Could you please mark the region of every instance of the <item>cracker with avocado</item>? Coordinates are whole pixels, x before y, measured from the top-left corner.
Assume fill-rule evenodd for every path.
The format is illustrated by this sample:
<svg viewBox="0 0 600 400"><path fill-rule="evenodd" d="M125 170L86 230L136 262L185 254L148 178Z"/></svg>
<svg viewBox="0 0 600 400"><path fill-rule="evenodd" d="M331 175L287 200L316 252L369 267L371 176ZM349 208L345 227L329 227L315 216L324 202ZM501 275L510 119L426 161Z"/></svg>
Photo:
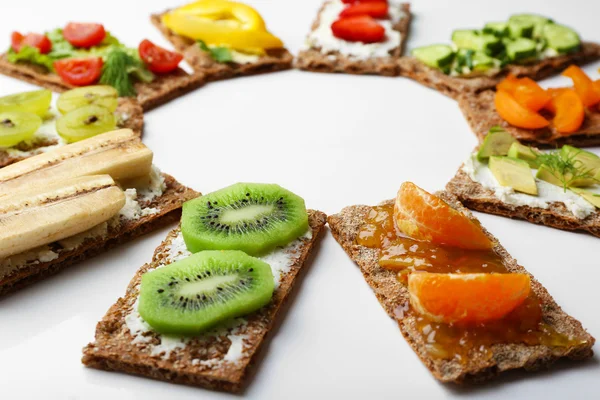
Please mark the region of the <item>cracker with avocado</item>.
<svg viewBox="0 0 600 400"><path fill-rule="evenodd" d="M267 335L273 327L276 318L281 318L281 307L298 281L300 272L305 267L311 252L315 250L316 242L326 222L326 215L318 211L308 210L308 220L312 236L297 239L298 244L284 250L292 257L292 264L288 271L282 274L271 300L268 305L246 316L243 323L233 326L225 325L210 334L188 338L185 342L180 341L171 349L158 347L168 340L172 342L177 339L164 337L152 331L143 333L131 331L127 323L132 317L137 302L142 275L161 266L172 263L181 250L180 228L173 230L156 250L152 261L141 268L130 283L124 296L117 301L98 324L96 329L95 340L83 349L83 362L86 366L111 371L118 371L165 381L236 393L243 389L251 364L256 361L260 349L265 343Z"/></svg>
<svg viewBox="0 0 600 400"><path fill-rule="evenodd" d="M267 49L266 55L260 56L257 60L242 64L233 62L220 62L214 59L209 52L203 50L197 42L177 34L172 31L163 24L160 17L168 12L168 10L160 14L153 14L150 19L153 24L177 50L183 54L185 59L192 67L196 72L204 74L207 81L212 81L279 71L292 68L293 55L285 48L277 49Z"/></svg>
<svg viewBox="0 0 600 400"><path fill-rule="evenodd" d="M171 73L163 75L157 75L152 82L147 83L139 81L134 84L137 95L137 100L145 112L159 106L198 88L205 83L205 77L200 73L196 73L190 74L179 67L177 70ZM42 66L22 63L12 63L7 60L7 55L0 55L0 73L6 75L58 92L62 92L76 87L63 81L57 74L50 72Z"/></svg>
<svg viewBox="0 0 600 400"><path fill-rule="evenodd" d="M586 116L582 125L576 132L566 135L560 133L551 125L545 128L532 130L515 127L503 120L495 109L493 90L485 90L478 94L464 93L457 97L459 106L471 128L480 141L483 140L492 126L500 126L518 140L524 144L535 146L541 148L553 148L567 144L579 147L588 147L600 145L600 112L590 107L586 111Z"/></svg>
<svg viewBox="0 0 600 400"><path fill-rule="evenodd" d="M498 344L489 347L486 354L478 353L465 359L446 359L433 356L427 349L428 344L417 327L415 316L408 313L397 313L398 306L404 306L409 300L408 287L397 279L397 272L379 267L379 250L356 245L356 237L373 207L361 205L345 207L340 213L329 216L328 222L334 237L344 249L348 255L359 267L364 277L390 318L397 322L403 336L424 364L438 380L443 382L464 383L478 382L490 379L508 370L521 369L532 371L548 367L560 359L584 360L592 356L595 339L582 327L581 323L563 311L542 285L531 276L532 290L542 302L543 321L562 334L583 338L580 344L564 347L541 345L528 345L524 343ZM484 230L487 236L495 243L494 250L502 259L509 272L527 273L525 269L517 263L489 232ZM471 218L476 219L449 193L443 192L437 194L454 208ZM390 204L392 200L383 204Z"/></svg>
<svg viewBox="0 0 600 400"><path fill-rule="evenodd" d="M389 7L394 7L401 17L394 22L392 28L401 34L400 45L390 51L388 56L384 57L359 58L343 54L338 51L324 52L319 48L310 47L301 51L300 52L295 62L295 66L300 69L316 72L360 74L369 74L387 76L397 76L399 72L397 61L402 54L409 32L411 20L410 3L403 3L399 4L390 2ZM318 29L321 22L321 16L329 1L326 1L320 9L316 18L311 27L311 31Z"/></svg>

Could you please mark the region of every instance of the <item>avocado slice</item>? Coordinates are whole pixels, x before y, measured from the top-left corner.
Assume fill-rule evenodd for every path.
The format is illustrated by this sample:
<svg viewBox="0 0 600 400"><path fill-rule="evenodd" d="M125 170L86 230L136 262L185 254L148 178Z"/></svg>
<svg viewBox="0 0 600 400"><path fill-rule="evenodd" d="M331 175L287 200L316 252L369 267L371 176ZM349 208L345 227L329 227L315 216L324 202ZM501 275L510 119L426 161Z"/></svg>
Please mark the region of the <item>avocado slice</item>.
<svg viewBox="0 0 600 400"><path fill-rule="evenodd" d="M540 166L537 160L538 156L538 151L528 146L526 146L518 142L514 142L511 146L508 151L508 157L519 159L524 161L528 163L531 168L537 169Z"/></svg>
<svg viewBox="0 0 600 400"><path fill-rule="evenodd" d="M532 195L537 195L538 193L536 184L529 165L525 161L504 156L490 156L489 167L495 177L502 186L508 186L517 191Z"/></svg>
<svg viewBox="0 0 600 400"><path fill-rule="evenodd" d="M595 193L588 190L583 189L579 188L571 188L569 189L578 194L586 200L597 208L600 208L600 194Z"/></svg>
<svg viewBox="0 0 600 400"><path fill-rule="evenodd" d="M588 186L598 183L596 179L591 177L589 178L580 178L572 180L572 174L567 174L563 177L560 172L551 170L547 165L542 164L539 168L537 173L536 178L540 179L560 187L565 187L563 182L567 182L569 188L577 187Z"/></svg>
<svg viewBox="0 0 600 400"><path fill-rule="evenodd" d="M569 145L564 145L561 149L560 153L562 158L566 160L572 160L576 162L576 167L582 166L583 171L590 171L590 174L593 175L597 174L600 170L600 157L595 154Z"/></svg>
<svg viewBox="0 0 600 400"><path fill-rule="evenodd" d="M512 135L501 128L495 126L490 129L483 142L477 154L477 158L481 161L484 161L491 156L503 156L507 155L511 145L517 141Z"/></svg>

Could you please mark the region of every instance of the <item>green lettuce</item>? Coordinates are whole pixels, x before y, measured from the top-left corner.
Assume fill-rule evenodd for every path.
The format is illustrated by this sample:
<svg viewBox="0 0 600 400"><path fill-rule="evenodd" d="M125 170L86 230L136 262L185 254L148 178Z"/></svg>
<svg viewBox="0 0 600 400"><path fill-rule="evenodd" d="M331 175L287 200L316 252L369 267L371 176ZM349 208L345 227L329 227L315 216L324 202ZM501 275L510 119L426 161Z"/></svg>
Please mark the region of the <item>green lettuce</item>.
<svg viewBox="0 0 600 400"><path fill-rule="evenodd" d="M23 46L19 52L15 52L12 48L7 52L7 60L12 63L21 63L19 62L29 63L42 66L46 68L47 70L52 71L54 70L53 65L54 59L47 54L41 54L38 48L28 46Z"/></svg>

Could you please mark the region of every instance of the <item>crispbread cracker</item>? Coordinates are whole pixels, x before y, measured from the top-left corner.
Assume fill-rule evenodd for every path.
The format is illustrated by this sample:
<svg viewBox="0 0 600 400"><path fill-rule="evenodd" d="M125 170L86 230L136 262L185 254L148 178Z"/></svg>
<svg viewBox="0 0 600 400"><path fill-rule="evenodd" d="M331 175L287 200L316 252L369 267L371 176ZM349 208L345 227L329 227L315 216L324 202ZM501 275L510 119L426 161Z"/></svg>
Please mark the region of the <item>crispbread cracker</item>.
<svg viewBox="0 0 600 400"><path fill-rule="evenodd" d="M177 221L181 214L181 207L184 202L198 196L200 194L182 185L169 175L164 174L166 189L162 195L154 199L145 206L159 209L158 213L143 216L135 220L128 220L121 217L120 223L114 227L109 224L107 236L86 239L83 243L72 250L61 250L58 244L49 245L58 254L57 258L51 261L30 263L5 277L0 279L0 296L15 291L45 278L69 266L92 257L117 245L124 243L167 224Z"/></svg>
<svg viewBox="0 0 600 400"><path fill-rule="evenodd" d="M457 98L459 106L471 128L481 142L484 139L490 128L496 125L500 126L524 144L542 148L556 148L566 144L578 147L600 146L600 112L589 108L586 111L586 116L581 127L574 133L567 135L562 135L551 125L545 128L532 130L514 127L502 119L495 109L494 100L495 91L487 90L478 94L466 93L461 95Z"/></svg>
<svg viewBox="0 0 600 400"><path fill-rule="evenodd" d="M477 352L464 361L433 358L427 351L421 333L416 331L415 317L408 314L400 315L395 312L399 306L403 307L410 301L407 286L397 280L397 273L380 267L378 250L357 245L355 241L359 231L372 207L366 206L351 206L343 209L340 213L329 217L328 222L335 239L340 243L351 259L357 263L365 279L390 317L397 321L402 334L422 361L436 378L444 382L475 382L489 379L504 371L521 368L532 370L550 366L553 362L561 358L566 358L579 360L591 357L593 353L592 349L595 339L585 331L580 322L568 315L560 308L541 284L531 274L532 289L542 302L543 318L545 322L561 333L582 338L588 342L576 346L564 348L539 345L531 346L524 344L496 344L489 348L493 354L489 360ZM529 273L514 260L489 232L485 232L495 244L494 251L501 256L508 270L512 272ZM446 192L437 194L444 200L470 218L475 219L470 212L463 207L454 196ZM393 204L393 199L384 204Z"/></svg>
<svg viewBox="0 0 600 400"><path fill-rule="evenodd" d="M161 21L161 16L169 11L165 11L164 13L151 15L151 21L172 44L177 50L183 54L186 61L191 65L193 69L205 75L208 81L227 79L235 77L274 72L292 68L293 55L286 49L268 49L266 55L261 57L255 62L245 64L229 63L221 63L216 61L206 52L201 49L195 41L178 35L165 26Z"/></svg>
<svg viewBox="0 0 600 400"><path fill-rule="evenodd" d="M202 86L205 82L205 77L200 73L189 74L179 67L177 70L171 73L162 75L157 75L153 82L148 83L140 82L136 82L134 86L137 92L137 99L144 111L148 111L173 99L183 95ZM6 53L0 56L0 73L6 75L40 86L44 87L59 93L74 88L75 86L65 83L57 74L48 72L45 68L37 65L19 63L17 64L11 63L7 60Z"/></svg>
<svg viewBox="0 0 600 400"><path fill-rule="evenodd" d="M133 338L125 322L137 299L141 277L146 271L156 268L168 259L170 245L179 232L179 228L171 232L163 243L156 249L152 262L143 266L129 284L126 294L113 305L96 327L95 341L84 348L83 363L90 367L113 371L119 371L166 381L191 385L231 392L239 392L243 387L248 369L255 359L283 304L297 281L298 275L305 263L326 223L326 215L318 211L308 210L310 227L312 231L312 238L302 238L303 244L295 251L295 261L289 272L283 275L270 303L258 311L245 317L247 324L242 327L243 343L242 357L235 364L223 360L232 342L224 335L217 335L214 340L203 341L195 338L184 347L173 350L168 359L152 355L150 350L141 345L132 342ZM160 340L156 335L152 334L156 343Z"/></svg>
<svg viewBox="0 0 600 400"><path fill-rule="evenodd" d="M390 52L389 57L378 57L367 59L360 59L344 55L338 52L323 53L318 49L307 49L300 52L295 62L297 68L314 72L319 72L361 74L372 74L386 76L397 76L399 71L397 60L402 54L409 32L411 20L410 3L405 3L398 4L391 3L390 7L395 6L400 7L406 16L399 20L392 28L401 33L401 41L399 46ZM320 23L320 16L327 2L325 2L319 11L317 16L311 27L311 31L317 29Z"/></svg>
<svg viewBox="0 0 600 400"><path fill-rule="evenodd" d="M468 78L458 77L447 75L437 69L425 65L414 57L402 57L398 61L400 75L410 78L424 85L434 89L450 97L455 99L460 95L468 92L476 93L493 88L510 73L520 77L529 77L535 80L540 80L559 73L571 64L582 65L600 59L600 44L584 42L579 52L550 58L531 64L518 65L510 64L500 71L490 76L483 76Z"/></svg>

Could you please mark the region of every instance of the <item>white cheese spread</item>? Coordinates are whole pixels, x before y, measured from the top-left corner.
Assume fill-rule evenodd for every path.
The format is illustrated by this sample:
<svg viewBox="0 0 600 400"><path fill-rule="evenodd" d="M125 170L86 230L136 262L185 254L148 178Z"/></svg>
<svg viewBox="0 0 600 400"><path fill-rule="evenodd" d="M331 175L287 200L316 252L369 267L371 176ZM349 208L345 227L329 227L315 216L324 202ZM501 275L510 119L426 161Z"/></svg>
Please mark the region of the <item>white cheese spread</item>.
<svg viewBox="0 0 600 400"><path fill-rule="evenodd" d="M519 206L525 206L536 207L547 209L551 203L558 202L563 203L568 210L576 217L580 219L584 219L595 211L595 207L580 196L573 192L541 180L535 179L538 191L537 196L516 192L512 188L500 185L486 164L479 162L473 153L464 163L462 169L473 181L494 192L495 197L504 203Z"/></svg>
<svg viewBox="0 0 600 400"><path fill-rule="evenodd" d="M401 33L393 29L393 25L406 16L397 3L389 2L389 19L380 19L376 21L385 29L385 40L381 42L373 43L352 42L337 38L333 34L331 27L332 23L338 19L340 12L348 5L339 0L329 0L325 4L320 14L319 20L319 24L316 29L309 33L305 45L306 48L319 49L321 53L338 52L343 55L358 59L366 59L378 57L385 57L389 56L391 51L400 46L401 42Z"/></svg>

